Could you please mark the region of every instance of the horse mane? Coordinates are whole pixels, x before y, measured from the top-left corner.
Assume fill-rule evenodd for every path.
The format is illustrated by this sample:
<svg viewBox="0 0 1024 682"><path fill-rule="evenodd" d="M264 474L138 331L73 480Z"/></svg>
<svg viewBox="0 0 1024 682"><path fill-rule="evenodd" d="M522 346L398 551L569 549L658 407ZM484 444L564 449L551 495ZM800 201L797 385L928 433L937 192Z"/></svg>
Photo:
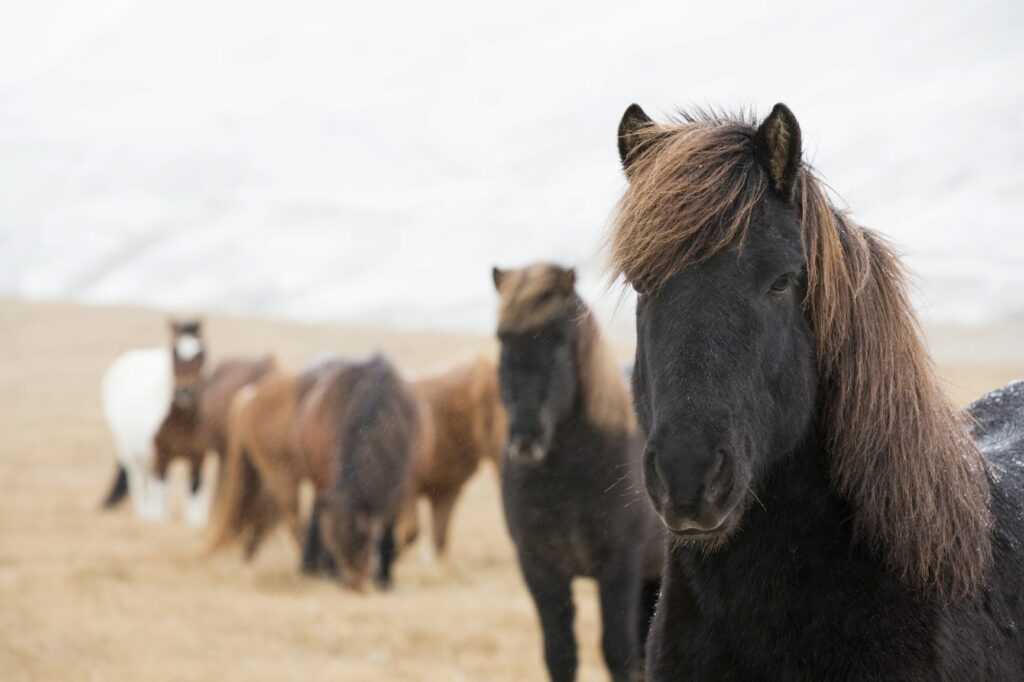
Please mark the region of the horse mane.
<svg viewBox="0 0 1024 682"><path fill-rule="evenodd" d="M591 423L618 432L630 432L637 428L631 395L616 361L589 307L580 298L578 322L579 331L577 360L586 413Z"/></svg>
<svg viewBox="0 0 1024 682"><path fill-rule="evenodd" d="M569 315L576 320L578 331L576 364L585 415L591 424L613 432L633 431L636 425L630 393L612 354L590 309L574 290L567 296L559 293L563 275L569 271L550 264L537 264L523 269L506 271L504 281L500 287L499 330L524 331L541 327L560 316Z"/></svg>
<svg viewBox="0 0 1024 682"><path fill-rule="evenodd" d="M873 231L857 225L833 205L813 168L800 162L791 204L800 222L809 285L803 307L815 336L821 384L821 422L834 490L853 505L856 538L881 552L891 569L909 585L955 600L973 592L982 580L992 557L990 495L985 462L971 436L964 416L955 409L941 389L906 292L903 269L891 245ZM698 111L666 124L640 128L640 151L629 167L630 185L619 204L609 236L612 269L642 291L654 291L689 264L699 262L732 245L742 243L769 187L769 178L754 156L754 122Z"/></svg>

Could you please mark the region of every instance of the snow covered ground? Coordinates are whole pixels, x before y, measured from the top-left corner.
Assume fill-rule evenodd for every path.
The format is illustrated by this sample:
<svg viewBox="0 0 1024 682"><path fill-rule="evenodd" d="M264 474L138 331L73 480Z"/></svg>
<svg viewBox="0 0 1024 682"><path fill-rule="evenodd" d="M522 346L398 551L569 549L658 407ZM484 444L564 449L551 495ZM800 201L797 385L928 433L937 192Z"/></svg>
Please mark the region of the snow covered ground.
<svg viewBox="0 0 1024 682"><path fill-rule="evenodd" d="M619 299L602 291L600 241L623 181L616 161L615 128L625 106L636 100L654 115L688 104L751 105L765 113L776 100L790 104L804 129L805 151L862 221L891 235L920 277L919 308L929 321L979 322L1024 311L1024 2L1000 2L814 2L514 2L347 3L301 0L286 3L233 0L11 0L0 7L0 291L21 295L384 324L489 331L494 321L489 269L543 258L578 264L585 291L607 317ZM631 328L628 305L614 321L620 332Z"/></svg>

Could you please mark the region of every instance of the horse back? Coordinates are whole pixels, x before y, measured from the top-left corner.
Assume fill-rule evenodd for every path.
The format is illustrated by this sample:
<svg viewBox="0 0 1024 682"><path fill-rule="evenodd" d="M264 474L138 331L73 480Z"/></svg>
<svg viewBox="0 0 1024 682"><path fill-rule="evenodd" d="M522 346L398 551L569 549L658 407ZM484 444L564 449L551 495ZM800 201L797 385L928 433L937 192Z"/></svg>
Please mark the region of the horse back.
<svg viewBox="0 0 1024 682"><path fill-rule="evenodd" d="M277 366L273 356L268 355L257 359L228 359L221 362L204 378L199 402L200 418L208 447L219 454L223 454L226 450L229 412L232 400L241 388L259 380Z"/></svg>

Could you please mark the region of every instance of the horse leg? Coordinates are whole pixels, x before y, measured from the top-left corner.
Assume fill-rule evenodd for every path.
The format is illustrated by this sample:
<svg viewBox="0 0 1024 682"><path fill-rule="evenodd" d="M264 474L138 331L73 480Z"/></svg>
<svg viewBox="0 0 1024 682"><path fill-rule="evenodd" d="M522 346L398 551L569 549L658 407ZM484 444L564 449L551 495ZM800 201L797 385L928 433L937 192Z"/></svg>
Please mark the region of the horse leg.
<svg viewBox="0 0 1024 682"><path fill-rule="evenodd" d="M309 518L302 548L302 554L300 570L304 575L316 575L319 571L322 557L325 553L320 535L317 502L314 501L313 508Z"/></svg>
<svg viewBox="0 0 1024 682"><path fill-rule="evenodd" d="M186 522L192 525L203 525L207 520L209 511L208 504L208 497L202 487L202 474L203 458L200 456L192 458L191 464L188 499L185 504L184 514Z"/></svg>
<svg viewBox="0 0 1024 682"><path fill-rule="evenodd" d="M637 638L636 623L640 594L640 574L635 562L624 562L625 565L613 566L598 579L602 629L602 653L612 678L616 682L628 682L640 677L640 648Z"/></svg>
<svg viewBox="0 0 1024 682"><path fill-rule="evenodd" d="M146 498L148 507L145 516L148 520L163 521L167 519L167 486L165 477L156 473L152 473L146 486L147 490Z"/></svg>
<svg viewBox="0 0 1024 682"><path fill-rule="evenodd" d="M577 664L577 650L573 627L575 611L571 590L571 579L567 576L558 575L533 562L528 558L521 558L520 562L526 583L532 597L540 619L543 636L544 656L551 682L570 682L575 679Z"/></svg>
<svg viewBox="0 0 1024 682"><path fill-rule="evenodd" d="M127 473L128 488L134 513L139 518L145 518L148 510L146 483L144 473L142 468L137 460L130 458L125 458L122 463Z"/></svg>
<svg viewBox="0 0 1024 682"><path fill-rule="evenodd" d="M101 508L107 510L112 509L118 505L123 499L128 490L128 480L126 468L118 461L114 480L111 485L108 493L104 499Z"/></svg>
<svg viewBox="0 0 1024 682"><path fill-rule="evenodd" d="M314 501L313 507L308 521L302 551L301 572L307 575L323 575L334 578L338 577L338 569L333 556L326 548L322 539L319 521L319 506L318 501Z"/></svg>
<svg viewBox="0 0 1024 682"><path fill-rule="evenodd" d="M384 529L379 545L380 557L376 579L377 586L383 590L389 590L393 585L392 572L392 568L397 552L394 524L388 524Z"/></svg>
<svg viewBox="0 0 1024 682"><path fill-rule="evenodd" d="M257 500L253 501L246 527L243 553L246 561L251 561L254 557L268 531L274 527L280 518L281 514L275 500L263 491L259 491Z"/></svg>
<svg viewBox="0 0 1024 682"><path fill-rule="evenodd" d="M446 493L433 498L431 500L432 534L434 553L437 558L443 558L447 547L448 533L452 514L458 495L458 491L451 493Z"/></svg>

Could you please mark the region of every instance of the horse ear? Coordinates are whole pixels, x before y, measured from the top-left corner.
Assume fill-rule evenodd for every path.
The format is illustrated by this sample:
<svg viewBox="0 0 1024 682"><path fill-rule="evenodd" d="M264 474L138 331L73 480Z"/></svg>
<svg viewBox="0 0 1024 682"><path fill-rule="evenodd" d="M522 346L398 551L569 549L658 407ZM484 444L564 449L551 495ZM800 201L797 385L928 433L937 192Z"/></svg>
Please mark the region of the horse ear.
<svg viewBox="0 0 1024 682"><path fill-rule="evenodd" d="M628 177L630 166L640 155L650 147L652 140L647 136L642 134L644 129L655 124L652 120L643 110L640 106L634 103L629 106L624 113L618 128L618 147L621 164Z"/></svg>
<svg viewBox="0 0 1024 682"><path fill-rule="evenodd" d="M576 278L575 268L569 268L561 271L558 284L559 285L559 289L563 296L567 297L573 295Z"/></svg>
<svg viewBox="0 0 1024 682"><path fill-rule="evenodd" d="M497 267L492 267L492 276L494 284L496 290L500 290L502 281L506 273Z"/></svg>
<svg viewBox="0 0 1024 682"><path fill-rule="evenodd" d="M799 125L791 110L782 103L778 103L757 130L754 139L754 153L756 159L769 176L773 190L787 202L791 202L801 161L801 134Z"/></svg>

